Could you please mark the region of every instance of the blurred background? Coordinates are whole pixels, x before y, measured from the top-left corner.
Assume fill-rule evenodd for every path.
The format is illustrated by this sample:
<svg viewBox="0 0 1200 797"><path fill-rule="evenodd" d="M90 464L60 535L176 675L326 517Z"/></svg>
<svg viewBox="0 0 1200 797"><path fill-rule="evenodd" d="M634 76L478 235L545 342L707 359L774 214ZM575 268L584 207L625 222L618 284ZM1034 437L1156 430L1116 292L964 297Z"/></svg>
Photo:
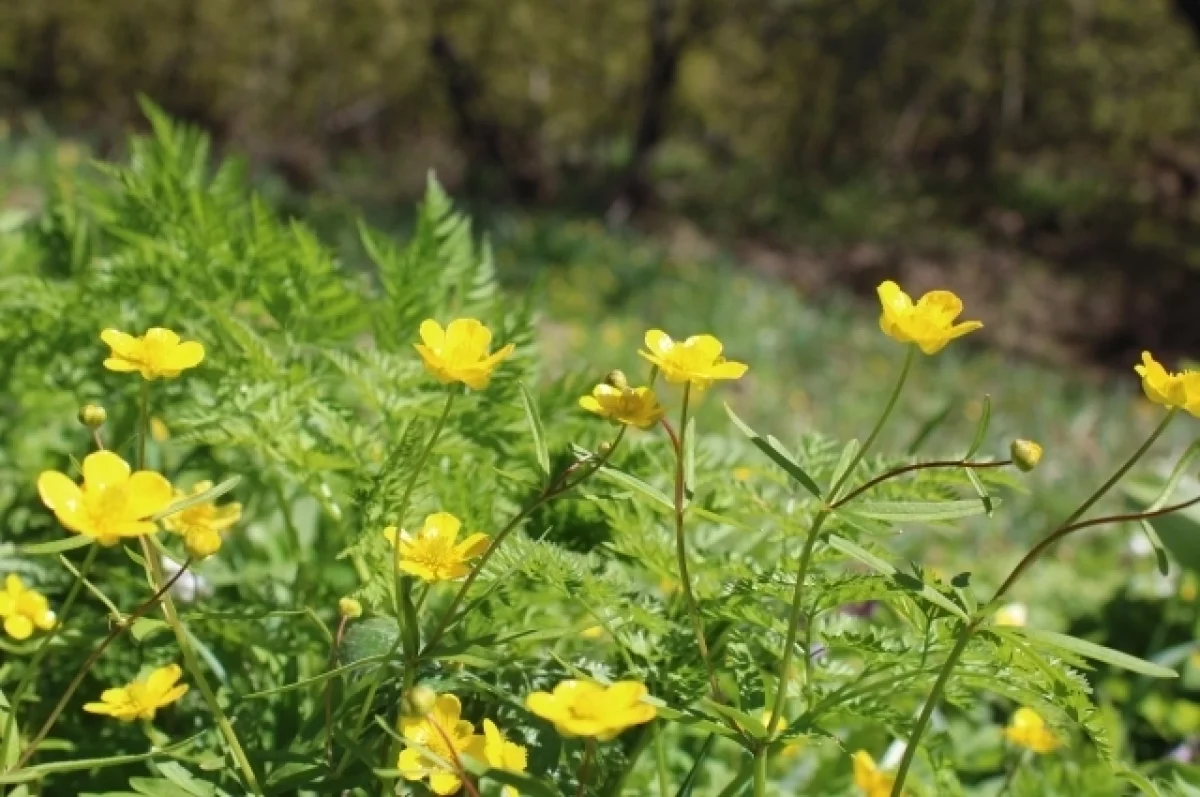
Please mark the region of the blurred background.
<svg viewBox="0 0 1200 797"><path fill-rule="evenodd" d="M429 169L480 213L526 211L597 220L609 229L633 227L692 260L727 251L743 266L795 284L809 294L842 287L863 296L888 274L918 288L951 284L986 323L991 344L1053 363L1127 367L1145 346L1171 357L1200 352L1200 0L581 0L358 0L354 2L197 0L0 0L0 110L12 137L47 131L78 139L103 156L119 150L129 127L144 127L138 93L211 132L220 148L246 157L257 174L302 201L305 214L336 213L339 203L405 216Z"/></svg>

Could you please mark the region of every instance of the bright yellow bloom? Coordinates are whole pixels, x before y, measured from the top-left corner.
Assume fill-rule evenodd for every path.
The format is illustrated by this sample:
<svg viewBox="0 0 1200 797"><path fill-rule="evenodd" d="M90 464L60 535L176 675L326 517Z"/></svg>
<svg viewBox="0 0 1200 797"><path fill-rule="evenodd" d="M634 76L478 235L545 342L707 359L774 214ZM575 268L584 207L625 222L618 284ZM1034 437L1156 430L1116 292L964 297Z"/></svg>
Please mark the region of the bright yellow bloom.
<svg viewBox="0 0 1200 797"><path fill-rule="evenodd" d="M485 744L484 749L485 760L490 767L502 769L518 773L525 773L527 766L527 748L507 740L497 726L489 719L485 719L483 723ZM519 791L511 786L504 786L502 790L502 797L518 797Z"/></svg>
<svg viewBox="0 0 1200 797"><path fill-rule="evenodd" d="M43 503L52 510L61 524L71 531L91 537L101 545L115 545L122 537L135 537L156 532L156 524L148 519L167 507L172 501L172 487L164 477L153 471L131 472L130 466L116 454L109 451L98 451L86 456L82 463L83 483L77 486L65 473L45 470L38 478L37 487Z"/></svg>
<svg viewBox="0 0 1200 797"><path fill-rule="evenodd" d="M605 628L601 625L594 625L584 629L580 632L580 636L589 640L594 640L602 638L606 633Z"/></svg>
<svg viewBox="0 0 1200 797"><path fill-rule="evenodd" d="M3 629L12 638L19 641L27 639L32 635L35 628L48 631L54 628L57 622L55 613L51 611L47 600L41 593L27 587L17 574L9 574L5 581L5 589L0 592L0 618L4 619Z"/></svg>
<svg viewBox="0 0 1200 797"><path fill-rule="evenodd" d="M111 349L111 356L104 361L104 366L110 370L120 372L139 372L147 380L176 377L184 370L197 366L204 359L205 351L201 343L193 341L183 342L173 330L153 326L142 337L136 337L112 328L103 330L100 337Z"/></svg>
<svg viewBox="0 0 1200 797"><path fill-rule="evenodd" d="M499 363L511 355L516 347L510 343L489 356L492 332L477 319L464 318L451 321L444 330L435 320L428 319L421 324L419 331L422 343L415 345L429 373L444 384L460 382L475 390L483 390L488 384L491 376Z"/></svg>
<svg viewBox="0 0 1200 797"><path fill-rule="evenodd" d="M995 624L1001 626L1023 627L1026 625L1028 617L1028 610L1025 604L1017 602L1005 605L996 611L993 618Z"/></svg>
<svg viewBox="0 0 1200 797"><path fill-rule="evenodd" d="M625 387L621 388L603 383L595 386L591 395L581 397L578 402L580 407L621 424L632 425L642 429L649 429L662 418L664 411L652 389L648 387L629 388Z"/></svg>
<svg viewBox="0 0 1200 797"><path fill-rule="evenodd" d="M1142 354L1142 364L1135 366L1135 371L1141 376L1143 389L1148 399L1152 402L1173 408L1181 408L1195 416L1200 417L1200 371L1188 370L1177 373L1170 373L1145 350Z"/></svg>
<svg viewBox="0 0 1200 797"><path fill-rule="evenodd" d="M150 419L150 429L151 437L157 442L164 442L170 438L170 432L169 428L161 418L155 417Z"/></svg>
<svg viewBox="0 0 1200 797"><path fill-rule="evenodd" d="M911 298L894 281L884 281L877 290L882 306L880 325L885 334L902 343L915 342L924 354L931 355L937 353L951 341L982 327L982 322L972 321L954 324L963 308L961 299L951 291L932 291L924 295L914 304Z"/></svg>
<svg viewBox="0 0 1200 797"><path fill-rule="evenodd" d="M101 695L101 702L86 703L83 708L87 712L109 716L128 722L138 719L152 720L157 710L175 702L188 691L188 685L176 685L183 672L178 665L172 664L153 671L145 680L131 683L123 687L107 689Z"/></svg>
<svg viewBox="0 0 1200 797"><path fill-rule="evenodd" d="M859 750L852 755L854 779L855 786L861 790L865 797L889 797L895 781L895 776L890 773L880 771L872 756L864 750Z"/></svg>
<svg viewBox="0 0 1200 797"><path fill-rule="evenodd" d="M607 687L589 681L567 680L557 684L552 693L534 692L526 697L526 706L535 714L552 722L560 734L567 736L581 736L594 737L602 741L610 740L630 727L653 720L657 714L654 706L641 701L648 691L643 684L631 681L621 681Z"/></svg>
<svg viewBox="0 0 1200 797"><path fill-rule="evenodd" d="M723 346L718 339L710 335L698 335L689 337L681 342L676 342L662 330L652 329L645 334L645 344L648 351L639 351L640 355L658 367L667 381L673 383L690 383L695 389L705 389L715 380L738 380L746 373L748 366L740 362L728 361L721 355Z"/></svg>
<svg viewBox="0 0 1200 797"><path fill-rule="evenodd" d="M463 786L457 770L451 767L466 754L480 760L485 760L485 738L475 734L472 723L461 719L461 704L457 697L446 694L438 696L431 712L425 716L401 717L401 733L405 739L437 756L441 761L433 759L414 747L408 747L399 754L397 768L406 780L422 780L428 777L430 790L439 795L453 795Z"/></svg>
<svg viewBox="0 0 1200 797"><path fill-rule="evenodd" d="M461 578L471 572L467 561L482 554L488 547L488 536L481 533L472 533L461 543L456 542L462 523L450 513L440 512L426 516L423 528L414 536L393 526L383 529L384 537L395 547L398 543L399 569L432 583Z"/></svg>
<svg viewBox="0 0 1200 797"><path fill-rule="evenodd" d="M215 501L205 501L190 506L163 519L163 527L183 537L186 549L191 556L201 559L216 553L220 549L222 542L221 535L240 519L242 512L241 503L234 502L218 507ZM176 490L174 500L178 502L210 490L213 486L212 481L200 481L194 485L190 493Z"/></svg>
<svg viewBox="0 0 1200 797"><path fill-rule="evenodd" d="M1038 754L1050 753L1061 747L1061 741L1046 724L1042 717L1033 708L1021 707L1013 715L1004 733L1010 742Z"/></svg>

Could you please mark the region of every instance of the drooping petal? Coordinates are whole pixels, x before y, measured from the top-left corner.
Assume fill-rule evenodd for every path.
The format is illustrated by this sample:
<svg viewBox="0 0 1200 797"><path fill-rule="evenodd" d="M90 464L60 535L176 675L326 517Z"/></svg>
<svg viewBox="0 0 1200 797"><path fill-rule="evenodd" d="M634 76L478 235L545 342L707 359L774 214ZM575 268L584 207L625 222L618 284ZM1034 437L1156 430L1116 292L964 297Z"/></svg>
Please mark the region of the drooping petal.
<svg viewBox="0 0 1200 797"><path fill-rule="evenodd" d="M585 410L601 415L608 415L607 411L594 396L582 396L578 402L579 406Z"/></svg>
<svg viewBox="0 0 1200 797"><path fill-rule="evenodd" d="M748 365L740 362L732 361L726 361L714 365L709 372L713 378L739 380L748 370Z"/></svg>
<svg viewBox="0 0 1200 797"><path fill-rule="evenodd" d="M102 490L114 487L123 487L129 479L131 470L129 465L118 455L110 451L105 450L95 452L84 458L82 465L84 484L88 490Z"/></svg>

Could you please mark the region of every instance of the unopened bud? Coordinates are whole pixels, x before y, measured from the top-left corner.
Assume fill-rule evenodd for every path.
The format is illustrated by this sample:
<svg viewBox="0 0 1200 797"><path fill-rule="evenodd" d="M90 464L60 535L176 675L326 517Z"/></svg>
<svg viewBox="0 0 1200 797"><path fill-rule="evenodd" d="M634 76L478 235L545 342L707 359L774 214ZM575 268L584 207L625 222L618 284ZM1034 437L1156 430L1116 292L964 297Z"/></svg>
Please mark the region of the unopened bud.
<svg viewBox="0 0 1200 797"><path fill-rule="evenodd" d="M628 381L625 374L620 370L613 370L608 373L605 378L605 383L620 390L626 390L629 386Z"/></svg>
<svg viewBox="0 0 1200 797"><path fill-rule="evenodd" d="M98 429L106 422L107 416L106 410L101 406L93 404L87 404L80 408L78 415L78 419L81 424L93 430Z"/></svg>
<svg viewBox="0 0 1200 797"><path fill-rule="evenodd" d="M609 454L612 450L612 445L609 441L605 441L600 443L597 447L598 453L603 456Z"/></svg>
<svg viewBox="0 0 1200 797"><path fill-rule="evenodd" d="M403 698L403 716L426 716L434 710L438 696L434 690L427 686L417 684Z"/></svg>
<svg viewBox="0 0 1200 797"><path fill-rule="evenodd" d="M222 544L222 540L220 534L207 528L187 533L184 540L186 550L191 557L198 560L202 560L211 556L218 552Z"/></svg>
<svg viewBox="0 0 1200 797"><path fill-rule="evenodd" d="M1043 454L1043 447L1036 442L1019 439L1013 441L1010 446L1010 452L1012 460L1019 470L1026 472L1032 471L1039 463Z"/></svg>
<svg viewBox="0 0 1200 797"><path fill-rule="evenodd" d="M363 608L361 604L358 600L348 597L342 597L338 603L339 612L342 617L349 619L356 619L362 616L363 612Z"/></svg>

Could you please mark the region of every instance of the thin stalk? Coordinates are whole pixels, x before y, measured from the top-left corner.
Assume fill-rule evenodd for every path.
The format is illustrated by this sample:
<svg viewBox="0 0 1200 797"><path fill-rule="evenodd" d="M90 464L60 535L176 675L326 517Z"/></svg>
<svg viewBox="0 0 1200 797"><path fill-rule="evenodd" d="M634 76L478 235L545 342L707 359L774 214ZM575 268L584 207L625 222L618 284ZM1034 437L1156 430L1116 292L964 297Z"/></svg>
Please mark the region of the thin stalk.
<svg viewBox="0 0 1200 797"><path fill-rule="evenodd" d="M734 797L742 792L747 780L751 777L753 766L753 762L742 764L731 779L722 790L717 797Z"/></svg>
<svg viewBox="0 0 1200 797"><path fill-rule="evenodd" d="M676 551L681 587L685 597L699 651L707 672L713 698L718 701L723 700L708 647L698 602L692 588L688 567L684 532L685 520L685 457L691 383L684 385L676 451L674 510Z"/></svg>
<svg viewBox="0 0 1200 797"><path fill-rule="evenodd" d="M665 737L667 726L661 722L656 724L654 743L655 747L655 759L659 797L670 797L670 776L667 755L666 741Z"/></svg>
<svg viewBox="0 0 1200 797"><path fill-rule="evenodd" d="M754 797L765 797L766 793L767 771L768 757L766 748L760 748L754 754L753 773Z"/></svg>
<svg viewBox="0 0 1200 797"><path fill-rule="evenodd" d="M324 694L324 700L326 735L326 752L329 765L333 766L333 683L334 679L330 678L326 683ZM333 670L337 665L339 651L349 618L341 616L334 641L331 647L327 670Z"/></svg>
<svg viewBox="0 0 1200 797"><path fill-rule="evenodd" d="M1139 448L1103 484L1054 530L1026 554L996 591L987 606L991 606L1003 597L1023 574L1054 544L1072 531L1114 520L1137 519L1138 515L1121 515L1077 523L1080 517L1106 495L1119 481L1146 453L1164 432L1177 413L1178 408L1172 408ZM984 620L978 618L962 626L955 645L944 663L914 727L897 772L891 797L900 797L906 777L916 754L921 738L936 707L940 701L952 671L957 664L973 635ZM1173 511L1194 502L1187 503L1162 511Z"/></svg>
<svg viewBox="0 0 1200 797"><path fill-rule="evenodd" d="M999 790L996 794L996 797L1003 797L1008 794L1018 772L1028 759L1028 754L1022 753L1009 769L1003 782Z"/></svg>
<svg viewBox="0 0 1200 797"><path fill-rule="evenodd" d="M43 724L22 755L15 768L20 769L32 758L40 744L46 737L87 674L110 644L114 641L138 619L151 610L167 590L171 588L187 570L191 563L190 558L171 578L147 600L141 604L123 621L110 630L106 636L85 661L71 681Z"/></svg>
<svg viewBox="0 0 1200 797"><path fill-rule="evenodd" d="M973 470L978 470L1008 466L1013 464L1012 459L1005 460L977 462L964 460L944 460L916 463L892 469L870 480L831 504L832 509L839 508L863 493L883 482L907 473L921 470L960 467Z"/></svg>
<svg viewBox="0 0 1200 797"><path fill-rule="evenodd" d="M833 509L837 506L837 495L863 458L875 443L894 409L911 370L916 350L915 345L910 345L892 391L884 408L869 435L839 479L832 485L826 497L826 504L815 517L803 549L795 583L783 656L779 672L777 693L770 716L779 718L786 698L788 681L800 619L802 613L804 586L813 550L821 529ZM806 650L806 656L810 656L810 651ZM857 491L849 496L853 498Z"/></svg>
<svg viewBox="0 0 1200 797"><path fill-rule="evenodd" d="M145 469L146 455L146 441L149 431L149 382L143 378L141 384L139 406L139 424L137 470Z"/></svg>
<svg viewBox="0 0 1200 797"><path fill-rule="evenodd" d="M0 736L0 750L6 749L12 734L17 731L17 714L21 701L40 670L41 663L66 622L85 583L99 550L99 546L92 543L77 573L74 581L63 603L55 625L44 637L29 662L24 673L9 702L10 708L5 726Z"/></svg>
<svg viewBox="0 0 1200 797"><path fill-rule="evenodd" d="M576 793L576 797L584 797L586 790L586 781L589 774L589 770L591 762L595 754L595 741L590 737L585 740L585 753L577 776L578 782L578 788Z"/></svg>

